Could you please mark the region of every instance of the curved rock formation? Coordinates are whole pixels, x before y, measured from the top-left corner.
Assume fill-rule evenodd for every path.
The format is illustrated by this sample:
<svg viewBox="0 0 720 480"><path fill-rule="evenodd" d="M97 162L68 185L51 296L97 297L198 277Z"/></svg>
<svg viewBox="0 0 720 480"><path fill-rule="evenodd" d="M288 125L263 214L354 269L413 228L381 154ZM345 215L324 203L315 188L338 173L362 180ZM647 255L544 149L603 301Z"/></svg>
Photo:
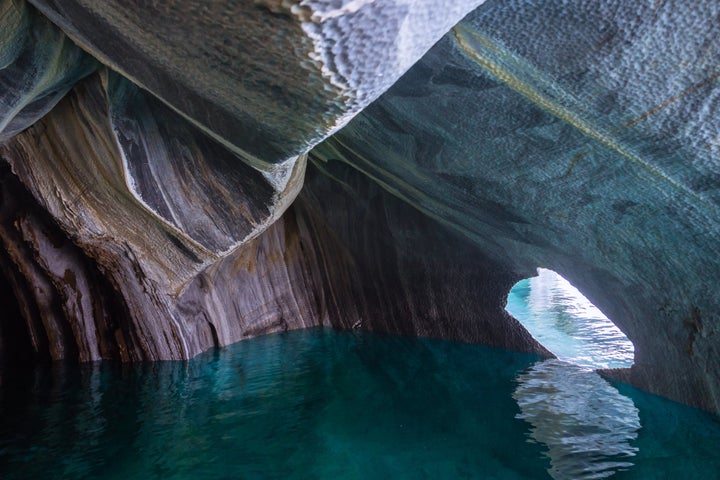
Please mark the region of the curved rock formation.
<svg viewBox="0 0 720 480"><path fill-rule="evenodd" d="M397 0L378 2L371 0L266 0L211 3L200 0L181 0L158 2L109 0L99 3L92 0L32 0L31 2L82 46L105 63L154 94L222 143L252 159L259 168L269 169L307 151L381 94L464 15L483 0L448 1L441 6L430 0L413 1Z"/></svg>
<svg viewBox="0 0 720 480"><path fill-rule="evenodd" d="M332 172L337 159L354 166L424 212L463 233L508 270L529 276L536 266L552 268L576 285L625 332L635 345L635 364L629 372L609 372L643 388L713 410L720 410L720 344L717 300L710 287L720 281L717 133L720 129L718 109L720 66L713 54L720 46L714 2L666 2L639 7L618 2L600 5L592 2L527 2L520 0L487 5L468 16L388 92L347 127L312 152ZM676 37L692 27L692 41Z"/></svg>
<svg viewBox="0 0 720 480"><path fill-rule="evenodd" d="M365 1L149 2L31 1L89 55L23 1L0 0L0 155L18 177L4 170L0 194L0 266L21 320L0 321L2 356L125 360L187 358L203 350L262 333L321 324L473 341L548 354L503 308L509 287L541 265L562 273L613 320L635 344L636 362L631 370L610 373L653 392L720 412L720 353L718 303L710 288L720 277L718 152L720 67L714 54L720 45L717 2L579 2L511 0L483 5L451 29L478 1L449 2ZM445 32L449 32L406 75L397 79ZM308 157L308 180L301 192Z"/></svg>
<svg viewBox="0 0 720 480"><path fill-rule="evenodd" d="M76 86L48 115L0 145L0 153L51 217L82 251L77 260L62 262L66 255L54 249L41 249L29 239L40 236L20 230L15 216L8 214L6 248L21 251L8 260L9 266L27 265L12 282L16 297L30 297L41 309L39 328L31 332L29 350L42 357L93 360L101 358L142 359L188 358L214 345L223 345L264 332L328 323L355 325L359 314L344 314L359 286L356 280L334 278L335 272L321 274L319 260L348 271L343 259L325 259L333 241L286 236L298 228L282 222L257 239L286 209L302 185L307 147L345 122L392 82L474 3L457 4L438 15L398 3L318 5L266 5L260 9L240 3L227 6L247 15L228 17L226 11L206 9L200 23L174 11L141 4L130 6L132 21L141 23L115 32L114 42L95 42L108 12L112 18L119 7L108 2L103 7L66 3L40 6L72 35L103 60L129 74L149 75L140 83L158 91L159 100L120 75L98 65L72 45L57 55L55 62L91 66L82 70L87 79L43 64L57 84ZM110 286L115 314L125 329L80 320L75 305L85 288L85 301L96 295L89 281L72 290L64 287L63 279L85 278L81 263L95 264ZM225 67L204 76L186 76L207 71L208 46L177 35L179 31L199 31L218 22L232 22L233 28L223 33L232 42L215 52ZM59 32L24 3L3 2L8 14L24 11L33 22L67 42ZM272 34L276 41L262 57L239 40L250 38L255 42ZM160 48L152 60L112 48L137 42L138 49ZM478 329L453 336L508 343ZM521 330L516 348L542 349ZM12 81L22 66L17 60L0 72ZM8 92L33 102L37 91L16 88ZM417 316L399 322L392 330L413 331ZM278 82L295 101L291 104L271 92ZM43 42L29 42L26 50L42 59ZM35 292L42 276L49 301ZM8 134L8 138L38 119L33 117ZM191 10L203 6L187 0L178 7ZM288 58L287 42L303 47ZM501 302L492 301L493 310L504 319ZM378 284L378 288L394 289L396 280ZM315 215L311 223L316 230L325 222ZM410 38L423 26L427 30L420 39ZM183 76L167 79L167 75L183 68ZM101 314L85 307L89 319ZM20 110L9 104L6 117ZM229 82L229 88L215 89L217 83ZM145 38L151 25L155 41ZM220 110L230 108L232 122ZM305 114L298 115L288 108L302 108ZM377 19L394 20L381 26ZM22 312L29 325L31 314ZM197 95L185 94L191 86ZM253 75L238 76L244 69Z"/></svg>

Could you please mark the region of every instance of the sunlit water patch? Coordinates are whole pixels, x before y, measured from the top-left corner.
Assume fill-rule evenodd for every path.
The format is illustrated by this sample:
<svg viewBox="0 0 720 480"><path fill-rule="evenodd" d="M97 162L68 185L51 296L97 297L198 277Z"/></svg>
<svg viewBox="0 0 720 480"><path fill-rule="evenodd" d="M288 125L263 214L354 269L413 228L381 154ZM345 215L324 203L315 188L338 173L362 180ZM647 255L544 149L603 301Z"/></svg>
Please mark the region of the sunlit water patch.
<svg viewBox="0 0 720 480"><path fill-rule="evenodd" d="M518 282L510 292L506 309L525 326L535 338L559 358L574 364L591 368L620 368L632 366L635 349L632 344L617 326L565 279L553 271L545 269L538 269L538 276Z"/></svg>
<svg viewBox="0 0 720 480"><path fill-rule="evenodd" d="M653 456L656 447L640 447L649 437L643 437L642 413L634 401L598 375L594 369L631 367L635 348L622 332L574 287L557 273L539 268L538 276L519 282L509 293L507 310L520 321L538 341L555 354L558 358L537 363L520 375L514 396L521 410L519 417L531 424L530 437L547 448L545 454L551 462L550 474L556 479L598 479L612 477L642 478L639 465L646 463L644 459ZM678 478L703 478L704 470L689 469L677 472ZM645 478L675 478L666 471L650 471Z"/></svg>
<svg viewBox="0 0 720 480"><path fill-rule="evenodd" d="M720 427L713 416L622 386L616 389L586 369L575 370L574 377L537 357L477 346L421 339L315 329L255 338L186 362L163 362L127 366L105 363L78 367L58 365L29 371L5 370L0 378L0 476L3 480L76 478L129 479L377 479L501 479L600 478L615 473L615 478L656 479L709 479L720 470Z"/></svg>
<svg viewBox="0 0 720 480"><path fill-rule="evenodd" d="M640 426L639 412L631 400L594 372L559 360L548 360L534 365L518 377L518 386L514 394L522 413L517 416L531 423L531 436L547 448L547 455L551 462L550 472L555 479L561 480L606 478L633 466L632 457L636 456L638 449L635 444Z"/></svg>

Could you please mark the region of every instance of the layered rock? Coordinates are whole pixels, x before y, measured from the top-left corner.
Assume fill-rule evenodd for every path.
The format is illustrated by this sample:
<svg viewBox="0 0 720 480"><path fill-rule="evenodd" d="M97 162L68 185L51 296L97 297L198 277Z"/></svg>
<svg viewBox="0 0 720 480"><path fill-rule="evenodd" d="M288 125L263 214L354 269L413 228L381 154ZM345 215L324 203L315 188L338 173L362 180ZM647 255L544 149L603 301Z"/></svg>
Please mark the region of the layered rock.
<svg viewBox="0 0 720 480"><path fill-rule="evenodd" d="M60 53L56 62L91 66L82 70L85 76L49 114L0 146L0 152L39 203L34 212L47 211L50 215L23 230L14 214L7 214L5 248L19 251L8 260L8 271L25 264L11 282L17 298L30 296L41 312L39 321L23 310L30 331L28 350L38 357L127 360L189 358L206 349L262 333L321 324L355 325L360 313L343 315L338 304L350 308L350 298L360 287L356 280L347 282L350 257L335 260L310 248L317 241L319 251L341 252L331 241L298 237L294 223L281 222L258 238L284 211L300 189L305 167L305 149L348 119L387 86L472 4L451 7L439 17L423 9L411 10L401 4L340 6L336 10L291 12L285 4L262 10L240 5L235 8L255 13L249 17L237 17L233 35L267 36L275 26L302 45L323 46L322 61L305 51L285 59L285 70L276 71L279 51L261 58L244 50L218 52L236 60L233 75L244 68L253 71L252 78L236 78L235 90L214 91L205 82L227 81L225 69L197 82L199 96L172 96L173 88L184 89L183 78L168 80L166 75L180 67L192 73L205 68L204 46L179 41L176 32L188 28L187 18L178 18L154 31L159 42L189 50L179 57L161 55L146 64L136 62L143 55L96 54L122 71L138 67L163 79L158 99L115 72L99 66L73 46L70 54ZM42 223L62 231L80 248L71 255L36 243ZM307 115L294 115L275 97L268 98L268 82L286 82L289 94L305 98ZM90 40L74 30L68 19L47 11L87 48L94 52L97 21L81 23ZM78 298L94 304L93 297L112 297L113 314L83 306L87 319L78 314ZM72 70L56 70L45 60L56 84L69 85L83 78ZM218 105L235 108L228 132L210 128L219 118ZM7 12L22 8L38 24L68 41L23 3L5 2ZM129 28L113 43L101 43L102 47L124 45L148 28ZM72 289L62 283L92 277L83 270L86 264L94 266L105 282L82 281ZM335 263L346 278L319 274L322 265ZM528 336L520 332L517 347L543 350ZM329 231L319 215L303 222L318 231ZM399 322L392 330L413 331L417 316ZM138 4L134 21L156 21ZM476 332L458 334L471 340L501 335ZM0 75L12 80L19 67L14 61ZM66 2L74 21L88 13ZM269 142L266 124L285 134ZM228 21L220 12L207 11L208 21ZM429 27L421 39L410 41L409 37L425 24ZM32 101L37 92L16 89L16 94ZM393 23L381 27L370 19L393 17ZM27 51L41 50L44 44L29 42ZM505 318L499 302L493 302L493 312ZM319 90L319 98L305 95L306 89ZM249 22L250 33L241 31L241 22ZM30 295L41 282L43 295ZM365 68L347 70L349 61ZM29 126L36 117L7 134ZM244 144L260 150L247 154ZM365 29L342 30L367 23ZM378 283L378 288L392 289L389 283ZM317 298L333 299L333 307ZM241 137L232 128L246 129ZM249 113L257 121L244 121ZM279 154L272 145L284 146Z"/></svg>
<svg viewBox="0 0 720 480"><path fill-rule="evenodd" d="M178 312L186 319L202 318L214 324L221 345L241 338L274 331L320 325L469 341L550 355L504 308L507 292L519 278L502 265L483 256L471 242L436 223L412 207L397 199L354 170L346 167L331 181L316 166L310 166L305 187L294 204L278 222L236 255L229 256L200 275L183 293L177 303Z"/></svg>
<svg viewBox="0 0 720 480"><path fill-rule="evenodd" d="M78 80L93 72L98 64L73 43L57 28L24 1L3 0L0 4L0 94L0 144L31 125L51 109L72 87Z"/></svg>
<svg viewBox="0 0 720 480"><path fill-rule="evenodd" d="M16 299L31 296L22 317L32 320L30 348L36 357L91 359L114 358L125 360L188 358L212 346L219 346L264 333L320 325L429 336L485 343L548 354L504 309L506 292L520 277L485 257L468 241L446 230L351 169L334 172L340 184L313 169L310 182L290 210L268 230L200 272L177 296L163 295L163 286L148 275L160 268L157 258L190 257L180 241L170 242L165 225L141 209L119 185L111 183L114 156L107 152L108 164L83 165L81 160L63 163L63 159L94 158L109 132L109 123L94 123L91 116L70 120L92 110L89 99L103 99L99 78L93 77L78 86L49 115L2 148L5 158L11 159L21 177L32 179L31 189L60 177L49 175L57 168L68 172L65 178L81 179L90 171L95 176L83 181L82 199L99 210L85 211L78 201L37 206L9 172L4 189L6 214L2 239L8 252L7 270L20 269L12 278ZM106 232L100 235L75 235L71 244L56 225L57 220L63 228ZM52 183L60 200L74 193L74 185ZM93 144L79 151L50 155L68 145ZM77 125L93 126L97 129L84 133ZM32 216L17 206L19 197ZM129 226L141 224L142 230L133 233ZM63 128L76 133L71 142ZM143 247L147 258L135 256Z"/></svg>
<svg viewBox="0 0 720 480"><path fill-rule="evenodd" d="M0 180L0 241L3 247L0 257L0 269L3 279L3 311L0 326L0 360L18 365L36 360L74 358L86 361L101 358L130 358L129 353L139 350L132 332L132 319L108 281L98 268L77 246L72 243L49 215L22 186L7 164L3 164Z"/></svg>

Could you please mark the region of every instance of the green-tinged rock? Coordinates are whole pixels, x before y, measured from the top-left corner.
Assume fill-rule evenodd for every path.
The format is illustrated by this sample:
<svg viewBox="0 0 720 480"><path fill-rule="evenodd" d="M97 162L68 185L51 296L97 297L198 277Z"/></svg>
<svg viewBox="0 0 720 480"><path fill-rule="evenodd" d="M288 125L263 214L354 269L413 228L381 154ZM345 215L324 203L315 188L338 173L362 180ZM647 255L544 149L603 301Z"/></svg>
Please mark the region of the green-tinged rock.
<svg viewBox="0 0 720 480"><path fill-rule="evenodd" d="M89 74L97 68L97 62L77 47L57 28L24 1L0 0L0 144L31 125L51 109L67 92L75 82Z"/></svg>

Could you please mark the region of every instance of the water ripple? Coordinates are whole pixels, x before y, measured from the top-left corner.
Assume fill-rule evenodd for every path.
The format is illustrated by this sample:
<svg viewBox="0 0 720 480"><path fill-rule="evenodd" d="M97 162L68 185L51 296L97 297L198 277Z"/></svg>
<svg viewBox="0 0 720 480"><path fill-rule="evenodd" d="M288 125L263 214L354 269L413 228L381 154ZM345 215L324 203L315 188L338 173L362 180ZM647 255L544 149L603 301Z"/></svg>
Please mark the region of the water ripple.
<svg viewBox="0 0 720 480"><path fill-rule="evenodd" d="M523 324L535 338L559 358L575 364L591 368L620 368L632 366L634 356L634 346L621 330L565 279L551 270L538 269L538 276L518 282L511 291L508 298L507 310Z"/></svg>
<svg viewBox="0 0 720 480"><path fill-rule="evenodd" d="M637 438L640 427L639 411L628 397L622 395L612 386L593 371L555 359L550 359L536 364L517 377L518 385L513 395L521 410L517 417L531 424L531 438L547 447L547 454L551 462L550 474L557 480L572 479L595 479L606 478L633 465L629 460L636 455L638 449L631 443Z"/></svg>

